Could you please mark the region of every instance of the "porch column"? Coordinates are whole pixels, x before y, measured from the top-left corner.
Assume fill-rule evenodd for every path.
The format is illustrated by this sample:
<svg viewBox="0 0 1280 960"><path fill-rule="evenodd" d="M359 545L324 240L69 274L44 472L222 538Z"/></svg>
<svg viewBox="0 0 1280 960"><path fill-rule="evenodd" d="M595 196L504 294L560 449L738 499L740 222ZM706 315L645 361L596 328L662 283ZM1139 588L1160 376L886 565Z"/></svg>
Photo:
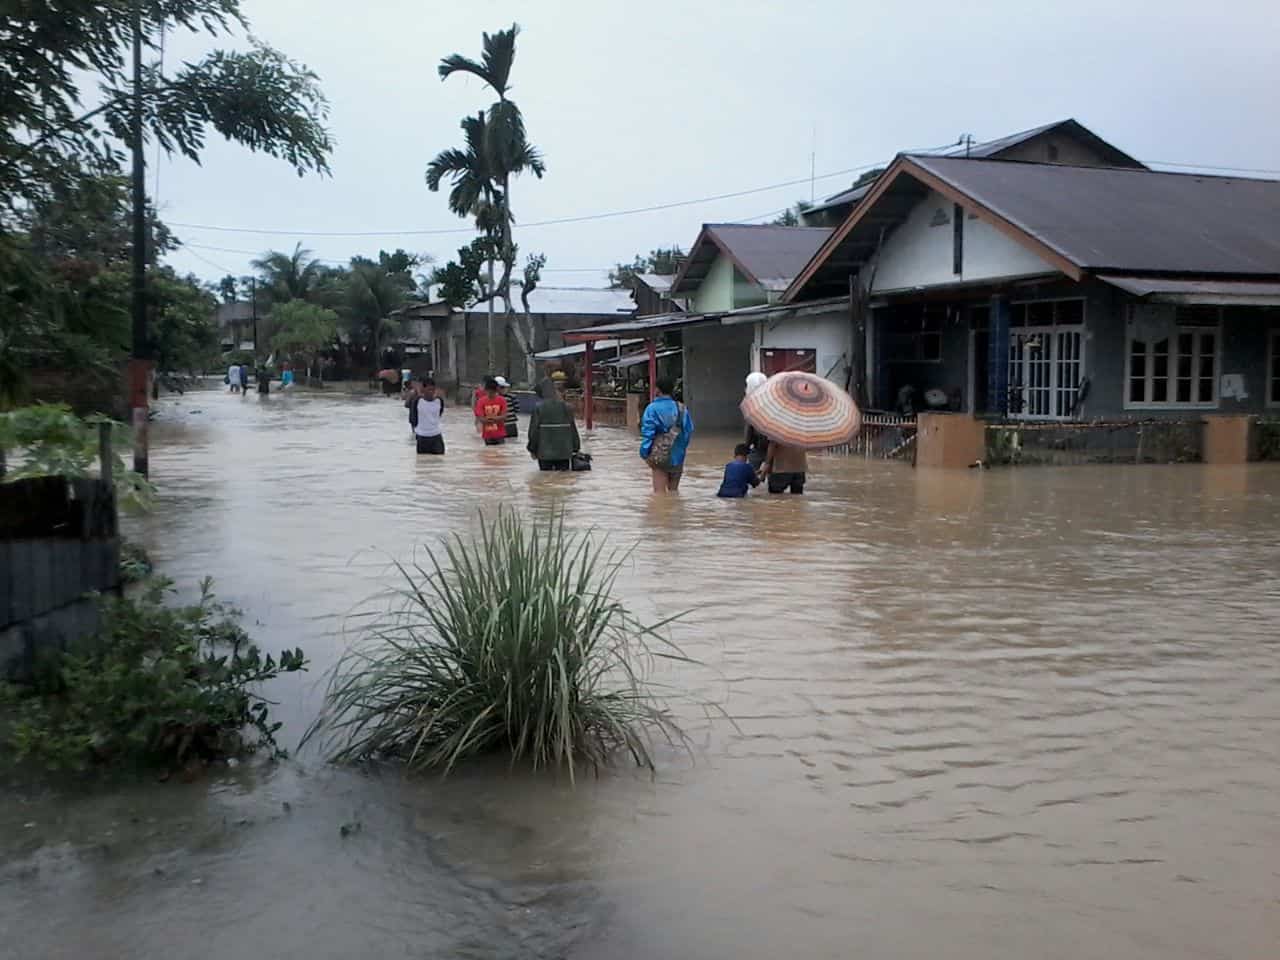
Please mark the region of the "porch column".
<svg viewBox="0 0 1280 960"><path fill-rule="evenodd" d="M593 429L593 375L594 353L594 341L588 340L585 344L585 357L584 406L585 425L588 430Z"/></svg>
<svg viewBox="0 0 1280 960"><path fill-rule="evenodd" d="M1010 307L1006 298L997 296L991 299L989 317L987 387L987 403L989 410L1008 416L1009 390L1008 375L1010 340Z"/></svg>
<svg viewBox="0 0 1280 960"><path fill-rule="evenodd" d="M656 376L657 372L656 363L656 341L653 339L646 340L648 351L649 392L651 403L656 397Z"/></svg>

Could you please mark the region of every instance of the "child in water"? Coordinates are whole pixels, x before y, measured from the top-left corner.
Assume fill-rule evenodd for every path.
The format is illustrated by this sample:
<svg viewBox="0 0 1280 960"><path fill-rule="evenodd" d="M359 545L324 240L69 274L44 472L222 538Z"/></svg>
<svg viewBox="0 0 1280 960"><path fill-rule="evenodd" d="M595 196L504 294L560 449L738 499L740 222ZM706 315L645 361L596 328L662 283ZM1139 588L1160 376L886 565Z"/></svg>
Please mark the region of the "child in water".
<svg viewBox="0 0 1280 960"><path fill-rule="evenodd" d="M760 482L755 470L748 461L749 448L744 442L735 447L733 460L726 465L723 480L716 496L723 498L745 498L750 487L756 487Z"/></svg>

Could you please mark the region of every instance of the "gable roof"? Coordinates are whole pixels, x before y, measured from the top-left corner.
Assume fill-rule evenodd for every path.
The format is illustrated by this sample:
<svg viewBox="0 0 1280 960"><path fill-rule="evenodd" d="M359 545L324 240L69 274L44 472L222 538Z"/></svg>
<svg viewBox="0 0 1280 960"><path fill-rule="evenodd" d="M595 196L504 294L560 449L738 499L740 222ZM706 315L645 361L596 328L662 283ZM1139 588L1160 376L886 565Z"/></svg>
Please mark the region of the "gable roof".
<svg viewBox="0 0 1280 960"><path fill-rule="evenodd" d="M815 297L846 285L849 272L873 253L884 233L899 223L931 188L960 203L1076 280L1088 272L1280 276L1280 181L1137 170L916 155L898 157L789 287L784 299L790 301L807 287Z"/></svg>
<svg viewBox="0 0 1280 960"><path fill-rule="evenodd" d="M674 276L652 273L635 273L634 278L658 294L665 294L669 292L673 282Z"/></svg>
<svg viewBox="0 0 1280 960"><path fill-rule="evenodd" d="M832 232L828 227L792 227L776 225L741 224L704 224L689 254L671 284L670 293L674 295L690 293L704 280L716 258L723 254L752 282L769 291L783 291Z"/></svg>
<svg viewBox="0 0 1280 960"><path fill-rule="evenodd" d="M959 143L935 150L909 151L912 156L945 156L981 159L994 159L1038 137L1051 134L1065 135L1085 144L1100 154L1109 166L1146 169L1145 165L1103 139L1072 117L980 143L970 144ZM876 180L844 190L827 198L820 204L808 208L804 213L811 214L847 205L859 200L871 190Z"/></svg>

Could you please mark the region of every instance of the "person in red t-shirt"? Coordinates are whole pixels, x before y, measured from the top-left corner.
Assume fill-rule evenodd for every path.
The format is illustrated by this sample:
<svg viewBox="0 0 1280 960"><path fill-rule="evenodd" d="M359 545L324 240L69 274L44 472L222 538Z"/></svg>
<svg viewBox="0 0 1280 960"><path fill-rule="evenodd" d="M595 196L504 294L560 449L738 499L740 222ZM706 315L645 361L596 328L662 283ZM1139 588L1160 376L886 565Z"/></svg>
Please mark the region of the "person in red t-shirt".
<svg viewBox="0 0 1280 960"><path fill-rule="evenodd" d="M498 393L498 385L495 379L491 377L485 380L485 391L476 401L474 412L476 418L481 424L481 433L486 445L500 445L505 443L506 433L506 417L508 406L507 399Z"/></svg>

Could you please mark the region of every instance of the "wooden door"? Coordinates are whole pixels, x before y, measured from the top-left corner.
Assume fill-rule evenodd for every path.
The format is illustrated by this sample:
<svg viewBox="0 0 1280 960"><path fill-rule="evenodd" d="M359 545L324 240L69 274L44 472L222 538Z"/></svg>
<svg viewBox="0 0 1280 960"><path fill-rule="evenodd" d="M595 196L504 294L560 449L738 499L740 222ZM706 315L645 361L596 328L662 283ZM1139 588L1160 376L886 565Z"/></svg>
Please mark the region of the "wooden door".
<svg viewBox="0 0 1280 960"><path fill-rule="evenodd" d="M816 350L810 349L763 348L761 352L761 363L762 371L767 377L777 373L795 371L816 373Z"/></svg>

